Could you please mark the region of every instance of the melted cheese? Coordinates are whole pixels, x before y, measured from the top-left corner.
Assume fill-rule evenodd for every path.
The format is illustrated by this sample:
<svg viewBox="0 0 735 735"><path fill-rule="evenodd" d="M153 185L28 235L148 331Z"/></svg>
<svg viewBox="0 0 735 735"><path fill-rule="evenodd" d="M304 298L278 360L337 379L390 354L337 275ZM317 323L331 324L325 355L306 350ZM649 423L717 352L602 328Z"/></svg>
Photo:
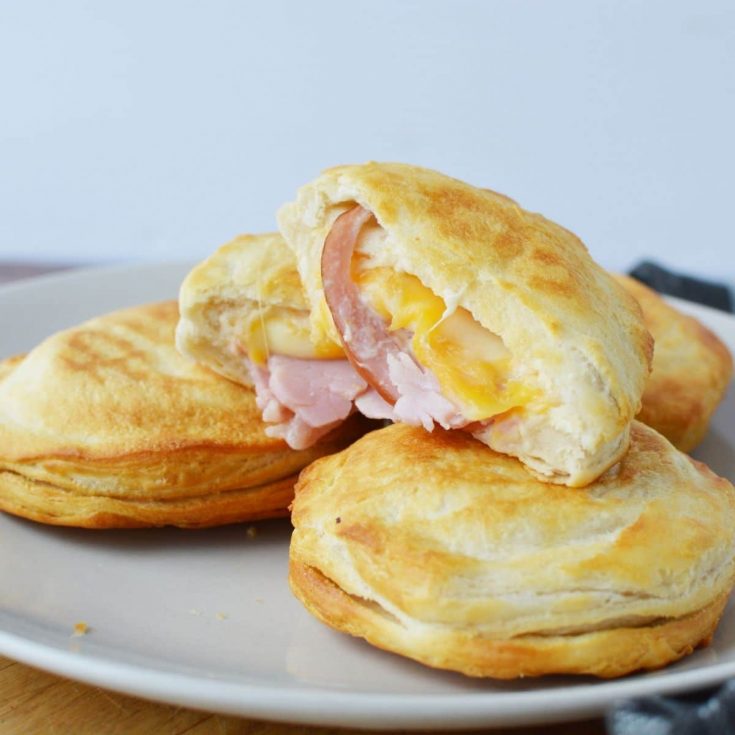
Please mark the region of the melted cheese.
<svg viewBox="0 0 735 735"><path fill-rule="evenodd" d="M413 332L412 347L415 356L422 365L432 371L437 378L444 394L459 406L468 420L482 420L527 403L532 399L532 393L521 384L510 379L512 356L499 337L480 325L466 309L460 307L445 317L446 306L443 300L424 285L414 276L382 267L359 269L362 259L358 257L353 277L365 296L368 303L389 322L390 330L406 329Z"/></svg>
<svg viewBox="0 0 735 735"><path fill-rule="evenodd" d="M343 349L326 338L316 344L312 342L308 313L283 307L266 306L252 310L244 324L238 340L252 361L260 365L265 364L270 353L306 359L332 359L344 357Z"/></svg>

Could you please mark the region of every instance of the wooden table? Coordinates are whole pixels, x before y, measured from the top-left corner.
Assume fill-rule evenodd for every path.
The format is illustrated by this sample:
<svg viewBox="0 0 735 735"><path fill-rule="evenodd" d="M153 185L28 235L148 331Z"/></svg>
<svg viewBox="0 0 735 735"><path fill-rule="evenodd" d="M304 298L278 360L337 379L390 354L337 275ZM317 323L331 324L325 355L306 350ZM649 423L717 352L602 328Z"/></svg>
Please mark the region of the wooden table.
<svg viewBox="0 0 735 735"><path fill-rule="evenodd" d="M0 734L16 734L49 733L53 735L105 735L145 733L172 735L291 735L343 735L359 731L276 724L224 716L155 703L119 694L59 677L0 657ZM572 724L494 731L511 735L603 735L605 729L602 719ZM0 263L0 283L61 269L63 266Z"/></svg>

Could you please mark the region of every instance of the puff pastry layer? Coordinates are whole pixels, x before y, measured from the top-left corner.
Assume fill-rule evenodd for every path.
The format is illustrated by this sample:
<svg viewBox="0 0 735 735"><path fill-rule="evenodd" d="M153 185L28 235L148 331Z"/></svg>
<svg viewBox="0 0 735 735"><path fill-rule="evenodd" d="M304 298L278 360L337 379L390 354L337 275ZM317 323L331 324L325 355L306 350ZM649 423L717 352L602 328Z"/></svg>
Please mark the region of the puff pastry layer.
<svg viewBox="0 0 735 735"><path fill-rule="evenodd" d="M662 666L709 641L721 613L735 575L735 491L730 483L678 451L653 429L634 421L630 449L621 462L583 490L546 484L534 479L516 459L495 453L463 433L437 430L431 434L403 424L370 433L342 453L315 462L301 474L292 508L294 531L290 550L291 588L310 612L332 627L364 638L373 644L433 666L477 676L507 678L555 673L593 674L604 678Z"/></svg>
<svg viewBox="0 0 735 735"><path fill-rule="evenodd" d="M162 525L203 526L286 514L297 472L316 458L345 446L361 430L355 421L346 423L315 448L299 452L289 449L281 440L266 436L252 390L229 381L179 355L173 341L178 314L176 302L164 302L114 312L48 338L26 356L0 362L0 509L43 522L96 528Z"/></svg>
<svg viewBox="0 0 735 735"><path fill-rule="evenodd" d="M655 292L633 278L616 274L615 279L634 296L641 306L645 322L655 341L651 375L644 391L639 419L664 435L680 450L689 452L700 443L707 431L711 417L724 396L732 378L733 362L729 351L719 338L693 317L683 314L665 301Z"/></svg>
<svg viewBox="0 0 735 735"><path fill-rule="evenodd" d="M475 387L480 396L466 398L473 391L463 386L465 399L449 396L466 416L485 400L488 391L499 397L499 413L488 417L476 435L494 449L516 456L546 481L584 486L622 456L628 446L630 423L640 407L640 398L648 375L652 343L635 300L591 259L584 245L572 233L541 216L524 210L506 196L466 184L430 170L402 164L371 163L330 169L299 191L295 201L282 207L278 216L280 230L294 253L311 309L312 338L352 344L361 338L358 330L338 329L327 301L322 274L328 268L330 289L337 269L325 263L325 248L340 250L328 237L352 237L360 226L352 262L353 276L357 283L373 283L372 292L362 292L380 310L374 299L394 290L399 279L405 297L391 314L393 328L415 327L431 308L439 314L433 326L423 324L426 340L457 312L503 348L510 357L501 359L495 379ZM436 371L445 398L460 372L447 365L445 383ZM460 348L456 364L475 370L478 359ZM418 292L427 306L410 318L400 311L414 311ZM364 220L356 207L373 214L375 219L360 225ZM352 231L341 218L349 216L354 220ZM416 356L421 345L414 339L412 346ZM446 338L451 341L456 332L453 326ZM370 354L370 345L362 345L362 353Z"/></svg>
<svg viewBox="0 0 735 735"><path fill-rule="evenodd" d="M313 342L309 333L308 315L309 309L293 256L279 233L267 233L256 235L241 235L220 248L192 270L182 284L179 296L180 319L176 331L177 346L181 352L221 374L245 385L252 385L251 374L243 357L248 356L249 347L261 355L250 355L253 359L264 358L280 346L272 340L279 337L281 345L286 344L288 355L327 359L344 357L341 348L330 340Z"/></svg>

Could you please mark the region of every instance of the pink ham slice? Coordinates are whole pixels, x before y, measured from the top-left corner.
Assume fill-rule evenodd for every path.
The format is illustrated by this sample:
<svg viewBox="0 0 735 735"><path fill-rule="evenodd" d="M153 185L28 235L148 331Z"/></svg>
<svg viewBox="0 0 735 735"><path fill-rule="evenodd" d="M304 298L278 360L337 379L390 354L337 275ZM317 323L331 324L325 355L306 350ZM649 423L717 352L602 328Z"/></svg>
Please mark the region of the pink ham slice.
<svg viewBox="0 0 735 735"><path fill-rule="evenodd" d="M428 370L419 365L409 353L405 334L390 332L384 320L362 300L360 293L351 276L351 263L360 231L373 215L362 206L358 205L337 217L325 241L321 261L321 271L325 298L345 350L345 354L356 370L375 390L388 406L393 406L393 415L388 418L424 427L430 431L436 421L446 428L460 428L468 423L451 401L442 395L436 377ZM356 406L364 413L370 412L385 417L385 405L381 405L373 395L359 398Z"/></svg>
<svg viewBox="0 0 735 735"><path fill-rule="evenodd" d="M291 417L292 413L285 406L280 403L271 390L269 385L270 373L267 367L260 366L248 360L247 363L256 393L256 402L261 411L262 417L265 422L272 423L281 423L286 421Z"/></svg>
<svg viewBox="0 0 735 735"><path fill-rule="evenodd" d="M366 209L358 205L338 217L325 240L321 261L321 272L325 298L344 347L346 355L358 373L364 377L387 402L394 404L400 396L396 386L391 379L388 364L388 355L398 356L402 349L396 338L389 333L382 318L361 300L359 291L351 277L351 261L360 231L373 215Z"/></svg>
<svg viewBox="0 0 735 735"><path fill-rule="evenodd" d="M366 391L355 399L355 406L358 411L368 418L375 419L394 420L395 414L392 405L385 401L379 393L372 387Z"/></svg>
<svg viewBox="0 0 735 735"><path fill-rule="evenodd" d="M347 360L311 360L271 355L266 367L248 363L256 392L256 400L265 421L274 424L265 430L269 436L283 438L293 449L304 449L312 445L351 414L356 396L367 391L367 384L354 370Z"/></svg>
<svg viewBox="0 0 735 735"><path fill-rule="evenodd" d="M469 422L459 414L454 404L442 395L438 381L430 371L422 368L405 352L401 352L396 355L390 354L387 359L390 377L398 391L399 397L393 407L393 420L417 426L421 425L428 431L432 431L435 421L446 429L461 428Z"/></svg>
<svg viewBox="0 0 735 735"><path fill-rule="evenodd" d="M283 439L292 449L298 450L307 449L315 444L330 431L341 423L340 421L317 428L311 426L305 422L297 415L293 415L288 421L281 423L275 424L266 428L265 433L270 437Z"/></svg>
<svg viewBox="0 0 735 735"><path fill-rule="evenodd" d="M321 264L325 296L344 347L348 360L313 360L271 355L266 366L249 365L256 391L256 398L265 421L274 424L266 429L267 435L283 438L293 449L302 449L312 445L351 414L356 409L369 418L400 421L432 430L435 422L448 429L465 427L469 423L442 393L436 377L415 360L410 349L411 334L403 330L390 333L382 317L363 301L351 277L351 262L359 232L373 215L360 205L338 217L325 241Z"/></svg>
<svg viewBox="0 0 735 735"><path fill-rule="evenodd" d="M426 371L422 371L408 355L400 354L397 359L389 358L390 377L396 385L400 395L394 406L386 402L376 390L370 387L347 360L313 360L271 355L265 367L248 362L256 393L256 400L265 421L272 424L265 429L269 436L284 439L293 449L304 449L311 446L345 419L356 409L368 418L401 421L415 425L422 425L431 432L435 420L446 428L455 428L466 423L460 416L458 422L454 406L440 394L436 378Z"/></svg>
<svg viewBox="0 0 735 735"><path fill-rule="evenodd" d="M367 384L355 371L347 360L308 360L275 355L269 359L270 380L268 386L279 402L298 415L308 424L314 427L319 427L346 419L353 410L354 398L366 390Z"/></svg>

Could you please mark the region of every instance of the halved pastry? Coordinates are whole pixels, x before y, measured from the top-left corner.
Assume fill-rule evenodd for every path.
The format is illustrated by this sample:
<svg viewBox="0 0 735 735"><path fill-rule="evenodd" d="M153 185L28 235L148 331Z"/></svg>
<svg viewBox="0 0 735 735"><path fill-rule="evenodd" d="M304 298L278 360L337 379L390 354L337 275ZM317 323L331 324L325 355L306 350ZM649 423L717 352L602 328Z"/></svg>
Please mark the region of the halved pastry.
<svg viewBox="0 0 735 735"><path fill-rule="evenodd" d="M217 372L244 385L254 387L268 435L283 438L292 448L303 449L312 446L355 412L356 408L372 401L375 393L347 360L341 346L326 335L314 338L310 331L308 305L299 277L294 256L278 233L244 235L223 246L191 271L180 288L180 319L176 335L178 348L184 354Z"/></svg>
<svg viewBox="0 0 735 735"><path fill-rule="evenodd" d="M688 452L695 448L704 437L711 417L724 396L732 378L733 362L729 351L719 338L693 317L684 314L666 302L655 292L635 279L616 274L617 281L635 297L641 307L646 325L655 341L652 371L642 398L642 406L638 418L664 435L680 450Z"/></svg>
<svg viewBox="0 0 735 735"><path fill-rule="evenodd" d="M525 211L506 196L474 187L432 171L407 165L374 163L333 168L300 190L296 200L279 211L279 227L297 258L297 265L311 308L311 338L315 343L340 342L356 370L376 391L361 409L368 415L432 428L434 424L469 431L495 450L515 456L545 480L576 486L587 484L623 456L649 369L652 342L635 301L591 259L584 245L573 234L541 216Z"/></svg>
<svg viewBox="0 0 735 735"><path fill-rule="evenodd" d="M360 427L352 420L310 450L293 451L280 440L266 436L252 389L237 385L179 355L173 342L178 313L175 301L131 308L105 315L50 337L25 356L0 362L0 509L44 523L95 528L174 525L188 527L205 526L286 515L298 471L318 457L341 448L357 436Z"/></svg>
<svg viewBox="0 0 735 735"><path fill-rule="evenodd" d="M301 473L292 507L293 535L290 550L290 585L308 611L333 628L363 638L374 645L432 666L481 677L510 678L556 673L613 677L662 666L710 642L735 576L735 490L730 483L682 453L652 429L634 421L628 454L595 482L582 489L545 484L531 477L516 459L492 452L464 432L424 431L400 423L366 435L343 452L317 461Z"/></svg>

